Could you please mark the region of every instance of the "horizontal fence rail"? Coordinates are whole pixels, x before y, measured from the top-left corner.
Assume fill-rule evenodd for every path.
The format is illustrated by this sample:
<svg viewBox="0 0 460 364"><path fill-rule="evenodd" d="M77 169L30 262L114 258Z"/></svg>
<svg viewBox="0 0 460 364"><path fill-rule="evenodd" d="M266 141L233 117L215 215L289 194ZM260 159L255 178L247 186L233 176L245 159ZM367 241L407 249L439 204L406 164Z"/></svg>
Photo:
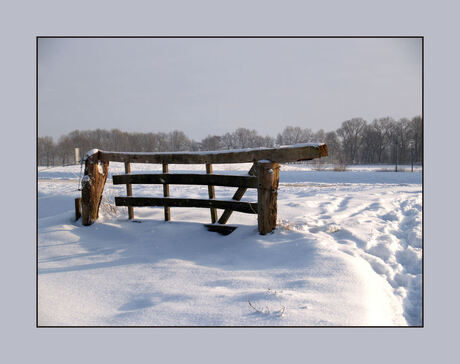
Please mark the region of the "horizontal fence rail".
<svg viewBox="0 0 460 364"><path fill-rule="evenodd" d="M115 175L112 177L114 185L121 184L173 184L196 185L208 185L234 187L257 188L258 184L256 177L250 176L219 175L217 174L126 174L124 175Z"/></svg>
<svg viewBox="0 0 460 364"><path fill-rule="evenodd" d="M268 160L279 163L309 160L322 157L328 154L326 144L310 143L291 145L274 148L257 148L226 151L200 152L185 152L163 153L143 153L121 152L98 151L98 159L103 162L107 162L111 161L118 162L146 163L185 164L210 164L233 163L241 163L254 162L260 160Z"/></svg>
<svg viewBox="0 0 460 364"><path fill-rule="evenodd" d="M257 214L258 210L258 204L256 203L245 202L226 200L197 199L177 198L163 198L141 197L115 197L115 205L118 206L136 206L134 207L149 206L188 207L208 208L229 209L235 211L251 214Z"/></svg>

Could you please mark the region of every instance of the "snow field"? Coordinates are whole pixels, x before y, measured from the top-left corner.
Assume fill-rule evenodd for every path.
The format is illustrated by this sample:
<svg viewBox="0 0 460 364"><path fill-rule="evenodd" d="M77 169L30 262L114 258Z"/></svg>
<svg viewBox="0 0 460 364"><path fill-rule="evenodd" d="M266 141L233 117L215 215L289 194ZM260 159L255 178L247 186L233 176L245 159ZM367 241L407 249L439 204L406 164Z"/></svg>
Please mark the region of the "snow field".
<svg viewBox="0 0 460 364"><path fill-rule="evenodd" d="M219 326L420 325L421 315L422 203L420 173L394 173L389 182L376 184L365 182L391 173L356 171L353 178L364 181L330 183L327 173L301 170L286 171L282 165L278 204L279 227L273 234L258 236L256 215L234 213L228 223L240 225L232 234L225 236L207 231L201 224L210 222L209 209L171 208L172 222L163 222L163 208L134 208L136 222L127 221L126 208L110 208L106 201L102 206L100 219L91 227L83 227L80 222L74 222L73 199L80 194L76 190L78 179L67 180L77 167L64 167L60 170L39 172L39 192L38 281L39 325L60 325ZM170 195L176 197L207 198L207 186L170 186ZM133 185L134 196L162 196L162 186ZM105 200L126 194L124 186L114 186L108 179L104 195ZM217 198L231 198L234 188L215 187ZM257 201L255 190L248 190L242 200ZM236 174L249 170L250 164L233 169ZM114 163L110 168L113 173L122 168ZM64 178L59 182L50 178Z"/></svg>

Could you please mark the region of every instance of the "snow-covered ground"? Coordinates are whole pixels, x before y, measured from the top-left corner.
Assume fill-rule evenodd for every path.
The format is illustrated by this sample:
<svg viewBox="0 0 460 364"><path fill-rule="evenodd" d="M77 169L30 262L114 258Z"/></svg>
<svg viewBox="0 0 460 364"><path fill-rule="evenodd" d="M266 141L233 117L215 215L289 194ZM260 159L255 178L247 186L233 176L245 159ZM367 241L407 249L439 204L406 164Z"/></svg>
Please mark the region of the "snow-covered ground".
<svg viewBox="0 0 460 364"><path fill-rule="evenodd" d="M392 172L392 166L350 166L345 172L317 171L310 165L294 164L281 166L278 206L279 228L272 234L261 236L257 233L257 215L234 213L229 222L239 226L231 235L223 236L206 230L202 224L211 222L209 209L171 208L172 222L163 222L163 208L134 208L136 221L128 222L126 208L115 208L108 203L115 197L125 195L125 186L114 186L107 180L100 220L87 228L74 221L74 198L80 196L78 189L80 166L39 168L38 201L38 325L47 325L226 326L421 325L422 309L422 174L419 166L413 172ZM171 197L207 198L207 186L170 186ZM162 186L133 185L134 196L162 196ZM242 174L249 170L250 164L214 165L214 172ZM204 166L170 166L170 173L181 171L204 172ZM133 164L133 173L144 171L160 172L161 166ZM235 188L216 187L217 199L230 199ZM110 173L123 173L123 163L111 163ZM256 201L256 190L248 190L243 200Z"/></svg>

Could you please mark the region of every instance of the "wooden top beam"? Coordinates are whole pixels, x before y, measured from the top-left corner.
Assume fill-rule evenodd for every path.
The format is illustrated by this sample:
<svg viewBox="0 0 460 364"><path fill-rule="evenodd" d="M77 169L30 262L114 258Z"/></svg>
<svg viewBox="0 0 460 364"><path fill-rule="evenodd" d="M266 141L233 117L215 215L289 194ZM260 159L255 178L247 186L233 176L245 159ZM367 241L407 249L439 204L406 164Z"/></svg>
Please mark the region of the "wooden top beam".
<svg viewBox="0 0 460 364"><path fill-rule="evenodd" d="M112 152L98 150L98 159L105 162L108 161L120 162L143 163L185 164L201 164L210 163L215 164L256 162L260 160L267 160L278 163L293 162L324 157L328 155L327 145L323 143L306 143L287 146L283 146L275 148L257 148L234 150L229 150L202 152L183 152L161 153Z"/></svg>

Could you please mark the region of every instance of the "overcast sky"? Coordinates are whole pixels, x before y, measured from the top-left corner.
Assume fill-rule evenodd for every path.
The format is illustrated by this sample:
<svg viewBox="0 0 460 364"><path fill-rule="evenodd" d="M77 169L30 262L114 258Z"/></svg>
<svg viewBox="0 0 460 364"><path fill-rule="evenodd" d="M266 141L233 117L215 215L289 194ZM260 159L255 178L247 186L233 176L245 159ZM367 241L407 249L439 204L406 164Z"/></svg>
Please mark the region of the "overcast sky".
<svg viewBox="0 0 460 364"><path fill-rule="evenodd" d="M162 39L158 38L138 39L63 39L39 38L39 136L49 135L56 138L75 129L117 128L126 131L149 132L168 132L176 129L183 130L191 139L200 140L210 134L220 135L240 127L255 129L261 134L274 136L288 125L328 131L337 129L343 121L359 116L370 122L375 118L389 116L396 119L421 115L422 101L422 62L421 39L381 39L322 39L305 38L287 39Z"/></svg>

